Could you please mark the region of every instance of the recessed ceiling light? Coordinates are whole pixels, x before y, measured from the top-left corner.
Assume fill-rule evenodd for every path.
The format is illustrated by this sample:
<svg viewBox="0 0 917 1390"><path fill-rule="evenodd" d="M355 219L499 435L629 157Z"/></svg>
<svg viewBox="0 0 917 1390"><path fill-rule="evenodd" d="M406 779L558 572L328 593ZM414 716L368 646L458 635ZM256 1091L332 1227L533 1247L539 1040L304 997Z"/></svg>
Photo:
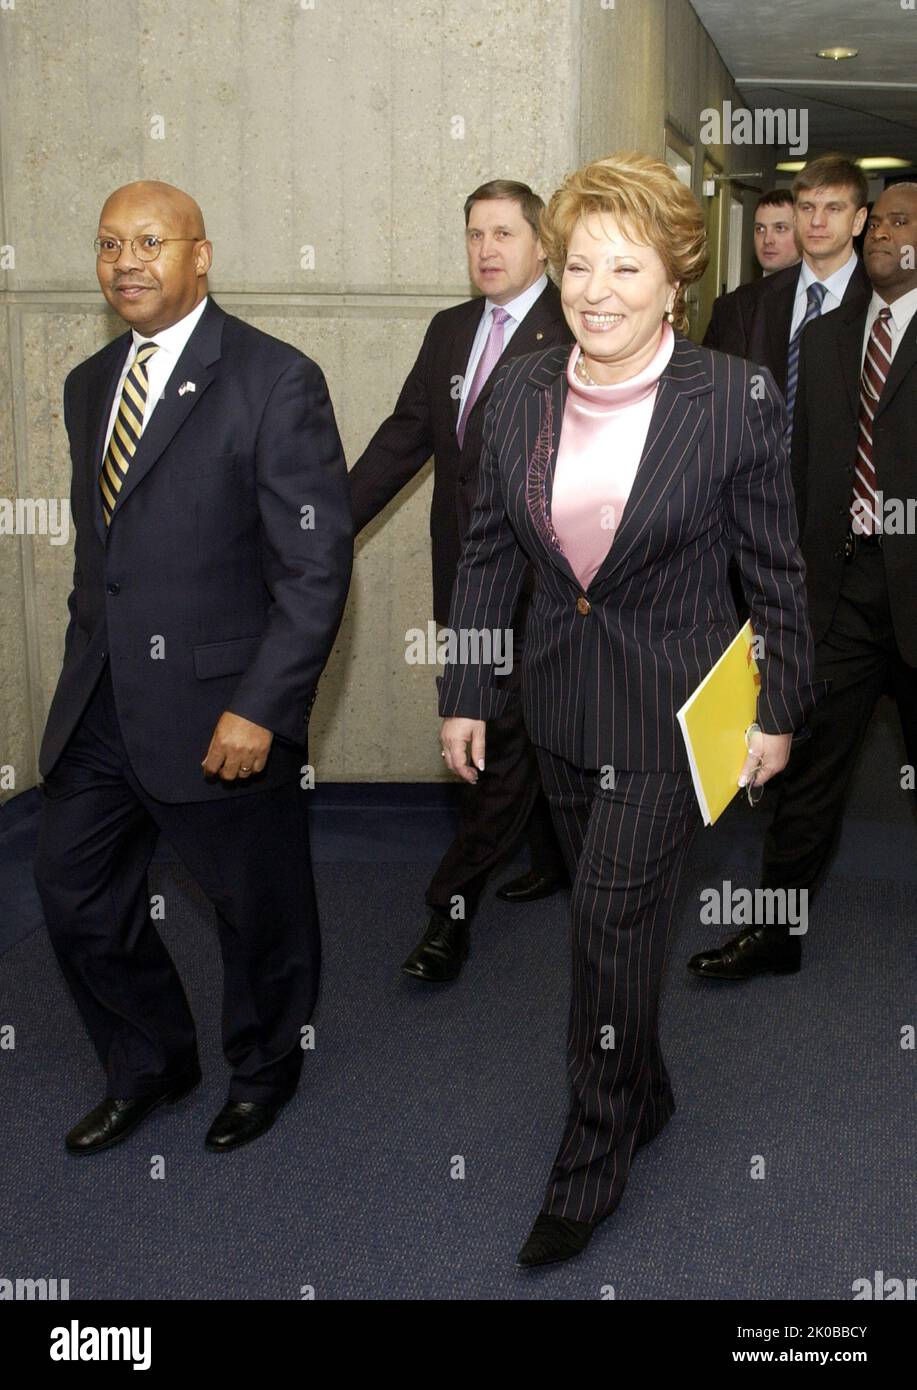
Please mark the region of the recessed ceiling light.
<svg viewBox="0 0 917 1390"><path fill-rule="evenodd" d="M862 169L870 170L910 168L912 161L895 157L881 157L877 156L860 158L855 161Z"/></svg>
<svg viewBox="0 0 917 1390"><path fill-rule="evenodd" d="M859 55L856 48L844 46L835 46L816 51L816 56L823 59L838 61L847 59L851 59Z"/></svg>

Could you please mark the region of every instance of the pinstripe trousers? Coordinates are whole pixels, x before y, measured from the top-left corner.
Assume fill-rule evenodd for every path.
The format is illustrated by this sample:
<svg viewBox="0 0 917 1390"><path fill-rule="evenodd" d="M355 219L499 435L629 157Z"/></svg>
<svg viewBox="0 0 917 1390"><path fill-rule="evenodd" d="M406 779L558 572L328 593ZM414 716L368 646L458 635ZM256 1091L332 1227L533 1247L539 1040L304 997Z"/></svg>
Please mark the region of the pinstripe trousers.
<svg viewBox="0 0 917 1390"><path fill-rule="evenodd" d="M674 1112L674 1098L660 1049L657 1022L659 994L680 878L690 843L701 821L690 773L673 771L615 772L613 787L604 787L600 772L583 770L539 746L537 752L543 785L573 884L571 908L572 990L568 1032L568 1065L572 1094L566 1125L548 1183L542 1212L595 1223L615 1209L623 1192L635 1148L653 1138Z"/></svg>

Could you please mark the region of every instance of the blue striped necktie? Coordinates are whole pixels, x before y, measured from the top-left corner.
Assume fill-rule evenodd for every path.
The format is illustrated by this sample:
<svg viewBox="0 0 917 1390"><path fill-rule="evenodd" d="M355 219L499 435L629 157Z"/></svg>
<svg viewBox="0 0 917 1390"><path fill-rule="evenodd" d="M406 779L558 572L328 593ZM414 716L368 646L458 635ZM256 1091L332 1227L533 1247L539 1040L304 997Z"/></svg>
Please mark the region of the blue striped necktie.
<svg viewBox="0 0 917 1390"><path fill-rule="evenodd" d="M801 335L807 324L820 315L823 301L827 290L823 284L816 281L807 288L807 302L805 314L789 345L787 372L787 383L785 396L788 418L786 441L788 446L792 435L793 420L798 380L800 345Z"/></svg>

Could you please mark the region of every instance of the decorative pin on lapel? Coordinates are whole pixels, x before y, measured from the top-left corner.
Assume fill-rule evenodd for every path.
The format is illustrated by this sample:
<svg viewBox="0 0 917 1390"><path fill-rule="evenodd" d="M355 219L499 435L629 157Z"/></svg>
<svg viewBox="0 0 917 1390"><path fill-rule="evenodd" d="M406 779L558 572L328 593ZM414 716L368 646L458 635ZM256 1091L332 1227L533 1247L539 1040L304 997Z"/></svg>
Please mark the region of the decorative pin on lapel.
<svg viewBox="0 0 917 1390"><path fill-rule="evenodd" d="M187 392L196 392L196 386L195 382L188 380L181 384L178 389L179 396L183 396Z"/></svg>
<svg viewBox="0 0 917 1390"><path fill-rule="evenodd" d="M536 334L536 340L541 341L544 335L542 331L538 331Z"/></svg>

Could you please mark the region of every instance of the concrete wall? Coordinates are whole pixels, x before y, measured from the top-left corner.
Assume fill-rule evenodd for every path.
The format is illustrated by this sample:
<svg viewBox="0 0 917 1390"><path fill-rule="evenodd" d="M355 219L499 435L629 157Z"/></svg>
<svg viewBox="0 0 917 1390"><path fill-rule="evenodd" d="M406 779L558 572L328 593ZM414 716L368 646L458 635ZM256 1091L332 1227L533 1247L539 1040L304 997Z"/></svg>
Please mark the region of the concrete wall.
<svg viewBox="0 0 917 1390"><path fill-rule="evenodd" d="M460 209L469 190L488 177L525 179L545 196L581 161L627 146L661 154L667 118L696 142L701 109L737 94L687 0L469 0L458 6L442 0L200 0L195 1L0 0L0 245L4 246L0 329L0 497L67 497L70 467L60 406L67 369L121 331L98 292L91 248L100 206L113 187L139 177L161 178L189 189L203 206L216 255L211 289L225 308L308 351L326 371L349 461L353 461L391 407L433 312L468 295ZM441 777L433 670L404 663L404 632L429 617L429 466L361 537L348 613L313 715L313 757L320 780L432 780ZM17 792L35 783L37 746L60 662L73 549L40 535L1 536L0 766L13 767ZM712 151L728 168L738 150Z"/></svg>

